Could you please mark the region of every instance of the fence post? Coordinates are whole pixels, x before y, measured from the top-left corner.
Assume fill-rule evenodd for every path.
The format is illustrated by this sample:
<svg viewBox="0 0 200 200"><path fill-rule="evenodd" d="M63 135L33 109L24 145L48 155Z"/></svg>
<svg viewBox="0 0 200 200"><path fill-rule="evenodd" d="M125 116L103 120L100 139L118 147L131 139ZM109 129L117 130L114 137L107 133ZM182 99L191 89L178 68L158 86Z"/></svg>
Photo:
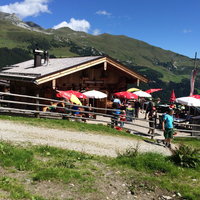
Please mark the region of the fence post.
<svg viewBox="0 0 200 200"><path fill-rule="evenodd" d="M38 118L40 118L39 112L37 113L35 113L35 117ZM36 111L40 111L40 109L38 105L36 107ZM36 104L39 104L40 103L39 99L36 99ZM36 97L39 97L39 91L37 91Z"/></svg>
<svg viewBox="0 0 200 200"><path fill-rule="evenodd" d="M154 139L155 133L155 128L153 128L152 132L151 139Z"/></svg>

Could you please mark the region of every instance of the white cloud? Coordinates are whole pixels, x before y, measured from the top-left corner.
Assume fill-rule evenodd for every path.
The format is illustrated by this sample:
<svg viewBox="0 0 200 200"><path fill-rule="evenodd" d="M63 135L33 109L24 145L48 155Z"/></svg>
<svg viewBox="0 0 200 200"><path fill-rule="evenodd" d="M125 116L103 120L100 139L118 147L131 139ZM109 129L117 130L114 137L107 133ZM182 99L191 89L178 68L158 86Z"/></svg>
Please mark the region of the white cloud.
<svg viewBox="0 0 200 200"><path fill-rule="evenodd" d="M21 18L24 18L30 16L37 16L41 13L50 13L49 9L48 8L48 2L51 0L25 0L21 2L17 2L6 5L0 6L0 11L8 13L14 13Z"/></svg>
<svg viewBox="0 0 200 200"><path fill-rule="evenodd" d="M100 34L100 30L99 29L95 29L93 32L93 35L99 35Z"/></svg>
<svg viewBox="0 0 200 200"><path fill-rule="evenodd" d="M185 29L184 28L183 33L191 33L193 31L189 29Z"/></svg>
<svg viewBox="0 0 200 200"><path fill-rule="evenodd" d="M88 31L90 28L90 24L87 20L83 19L81 20L77 20L73 18L71 18L69 23L65 21L64 21L59 24L54 26L53 29L58 29L64 27L68 27L72 29L72 30L79 31L88 32Z"/></svg>
<svg viewBox="0 0 200 200"><path fill-rule="evenodd" d="M95 13L99 15L104 15L109 16L112 14L104 10L100 10Z"/></svg>

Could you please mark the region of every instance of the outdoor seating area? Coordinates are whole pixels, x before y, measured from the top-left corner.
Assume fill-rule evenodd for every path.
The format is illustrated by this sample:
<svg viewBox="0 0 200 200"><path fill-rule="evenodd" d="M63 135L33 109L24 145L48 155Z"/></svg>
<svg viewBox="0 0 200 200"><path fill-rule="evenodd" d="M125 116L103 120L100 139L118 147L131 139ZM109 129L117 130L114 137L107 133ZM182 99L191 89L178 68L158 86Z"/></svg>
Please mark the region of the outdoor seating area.
<svg viewBox="0 0 200 200"><path fill-rule="evenodd" d="M160 91L163 89L150 89L145 92L137 88L131 88L126 91L116 92L111 95L112 99L108 99L108 95L99 91L94 90L88 91L83 93L71 90L72 91L58 91L57 96L66 101L77 105L67 108L72 111L68 113L80 118L85 118L82 121L86 122L86 119L96 119L97 115L95 113L102 112L94 109L96 101L106 99L105 111L104 113L110 116L110 126L119 130L126 126L124 125L129 122L133 123L137 119L141 118L141 113L144 113L144 119L148 121L153 119L154 126L151 121L148 126L153 127L160 129L162 128L162 121L164 114L168 112L169 108L174 110L174 127L177 129L193 130L193 126L191 126L193 117L198 116L198 107L194 106L190 106L186 103L179 103L179 97L176 102L176 100L174 92L171 96L168 104L162 104L162 100L160 98L156 99L152 99L152 93ZM151 109L154 113L154 117L150 116L152 112L151 113ZM71 95L75 95L78 99L74 98L71 98ZM200 101L198 98L196 101ZM120 129L117 127L122 127ZM198 97L198 95L194 96ZM150 133L151 131L147 132Z"/></svg>
<svg viewBox="0 0 200 200"><path fill-rule="evenodd" d="M138 88L131 88L126 91L121 91L113 93L106 93L96 90L89 90L84 92L73 90L54 90L55 98L47 99L42 97L35 100L37 104L26 102L23 103L23 105L36 110L36 112L48 113L55 113L62 114L62 119L74 120L81 122L87 122L96 120L105 124L109 124L110 126L119 130L127 130L134 129L134 127L136 120L142 120L148 122L145 123L146 133L150 135L154 135L155 129L162 129L163 116L171 109L175 110L173 116L174 120L174 128L183 131L187 130L192 135L194 130L198 130L198 121L197 119L200 114L199 103L200 99L198 94L190 98L175 98L175 95L172 93L168 104L163 104L162 99L158 98L153 98L155 92L161 92L163 89L150 89L146 91L143 91ZM15 100L13 104L9 101L11 108L15 108L22 103ZM4 104L8 98L2 98L1 103ZM16 95L16 99L22 96L24 95ZM40 113L35 116L41 115L41 116L45 115ZM103 117L99 121L99 116ZM1 96L5 97L6 95Z"/></svg>

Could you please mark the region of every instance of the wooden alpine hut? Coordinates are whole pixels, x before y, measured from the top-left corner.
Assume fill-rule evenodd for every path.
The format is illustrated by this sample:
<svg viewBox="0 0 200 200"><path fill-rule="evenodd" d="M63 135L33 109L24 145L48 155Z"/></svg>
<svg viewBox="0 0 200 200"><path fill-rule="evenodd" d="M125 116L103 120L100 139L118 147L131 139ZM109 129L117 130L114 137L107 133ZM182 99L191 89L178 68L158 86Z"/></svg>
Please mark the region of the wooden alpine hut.
<svg viewBox="0 0 200 200"><path fill-rule="evenodd" d="M55 98L55 90L75 90L79 91L94 90L98 90L104 92L108 94L108 99L110 99L113 93L117 91L122 91L127 89L128 84L136 84L138 87L140 82L148 82L147 78L127 68L126 66L111 58L106 56L93 56L83 57L61 58L54 58L50 59L48 58L42 59L41 55L42 51L36 49L35 52L34 59L30 60L20 63L14 65L0 72L0 79L9 80L10 82L10 93L24 94L25 95L36 96L50 98ZM106 101L100 103L99 107L105 107Z"/></svg>

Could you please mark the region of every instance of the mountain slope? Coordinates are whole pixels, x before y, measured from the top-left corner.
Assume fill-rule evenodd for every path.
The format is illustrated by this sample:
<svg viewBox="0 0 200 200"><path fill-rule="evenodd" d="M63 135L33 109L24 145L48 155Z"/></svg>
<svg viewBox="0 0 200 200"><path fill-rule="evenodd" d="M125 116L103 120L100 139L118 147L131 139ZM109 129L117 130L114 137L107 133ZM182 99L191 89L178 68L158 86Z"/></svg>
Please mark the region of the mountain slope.
<svg viewBox="0 0 200 200"><path fill-rule="evenodd" d="M14 15L5 14L0 12L0 49L1 54L0 59L1 67L23 61L32 58L32 49L37 48L48 50L51 57L69 57L73 56L104 55L108 55L128 66L129 68L139 72L148 77L151 81L149 84L150 87L162 87L169 91L178 87L180 88L176 91L181 94L185 93L189 93L189 78L194 65L194 63L192 59L182 55L156 47L135 39L121 35L115 35L103 34L96 36L81 32L74 31L68 28L63 28L56 30L50 29L46 30L33 22L24 22L19 19L16 19ZM141 86L144 90L148 85ZM21 26L21 24L25 24L25 26ZM198 88L200 84L197 83ZM4 56L5 53L8 56Z"/></svg>

